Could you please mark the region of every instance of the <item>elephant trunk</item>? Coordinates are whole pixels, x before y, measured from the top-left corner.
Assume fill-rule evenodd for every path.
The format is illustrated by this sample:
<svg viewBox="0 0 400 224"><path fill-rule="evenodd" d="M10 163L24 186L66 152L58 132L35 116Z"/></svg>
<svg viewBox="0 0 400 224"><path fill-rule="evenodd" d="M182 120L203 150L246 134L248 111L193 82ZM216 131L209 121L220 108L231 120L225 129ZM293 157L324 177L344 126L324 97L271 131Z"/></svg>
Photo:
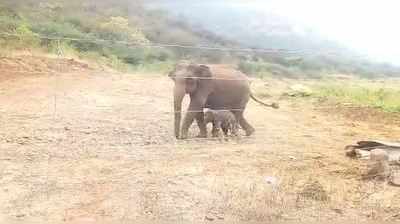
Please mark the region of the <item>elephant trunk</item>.
<svg viewBox="0 0 400 224"><path fill-rule="evenodd" d="M181 116L181 106L185 93L184 89L175 86L174 91L174 125L175 135L178 140L180 137Z"/></svg>

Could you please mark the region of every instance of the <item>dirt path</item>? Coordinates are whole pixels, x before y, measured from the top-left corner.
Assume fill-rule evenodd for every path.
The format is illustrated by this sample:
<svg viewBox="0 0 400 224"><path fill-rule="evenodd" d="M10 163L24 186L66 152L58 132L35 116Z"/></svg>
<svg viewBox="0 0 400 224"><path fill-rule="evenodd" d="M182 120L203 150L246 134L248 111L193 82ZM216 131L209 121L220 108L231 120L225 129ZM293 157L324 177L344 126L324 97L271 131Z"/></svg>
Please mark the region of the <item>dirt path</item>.
<svg viewBox="0 0 400 224"><path fill-rule="evenodd" d="M373 182L359 181L361 162L349 160L344 155L343 146L367 138L400 139L400 130L387 124L377 125L366 122L348 120L340 114L326 113L308 103L285 100L281 102L281 110L274 110L260 106L253 102L248 107L247 116L258 132L252 137L222 142L215 140L199 140L177 141L173 138L172 103L171 91L173 83L167 78L158 76L130 75L118 75L82 68L55 75L51 72L40 75L14 75L12 79L3 78L0 83L0 220L49 223L74 222L96 223L108 220L132 222L139 219L200 221L235 220L310 220L352 219L363 220L373 218L395 220L400 212L400 191L396 188ZM191 134L198 134L195 126ZM5 77L13 74L3 73ZM276 180L280 183L272 184Z"/></svg>

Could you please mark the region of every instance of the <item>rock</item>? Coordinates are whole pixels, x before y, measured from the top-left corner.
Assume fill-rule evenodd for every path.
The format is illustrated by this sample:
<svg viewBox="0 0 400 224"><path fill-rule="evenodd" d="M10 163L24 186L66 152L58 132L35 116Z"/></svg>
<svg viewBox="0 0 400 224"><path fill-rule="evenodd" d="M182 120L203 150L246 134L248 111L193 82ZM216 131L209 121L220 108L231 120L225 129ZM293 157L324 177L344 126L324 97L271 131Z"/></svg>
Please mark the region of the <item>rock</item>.
<svg viewBox="0 0 400 224"><path fill-rule="evenodd" d="M342 214L344 213L342 209L338 208L333 208L332 210L338 214L344 215Z"/></svg>
<svg viewBox="0 0 400 224"><path fill-rule="evenodd" d="M389 179L389 183L393 185L393 186L397 186L400 187L400 171L395 171L397 172L393 172L390 177Z"/></svg>
<svg viewBox="0 0 400 224"><path fill-rule="evenodd" d="M278 178L271 176L269 176L265 178L266 183L271 185L273 186L277 186L278 184Z"/></svg>
<svg viewBox="0 0 400 224"><path fill-rule="evenodd" d="M400 156L398 158L397 156L397 160L396 158L394 162L396 165L400 165Z"/></svg>
<svg viewBox="0 0 400 224"><path fill-rule="evenodd" d="M16 214L17 219L18 218L22 218L26 216L25 214Z"/></svg>
<svg viewBox="0 0 400 224"><path fill-rule="evenodd" d="M345 151L346 149L346 156L353 158L355 158L357 156L356 149L354 146L346 146Z"/></svg>
<svg viewBox="0 0 400 224"><path fill-rule="evenodd" d="M213 221L216 219L211 215L206 215L205 218L205 220L209 221Z"/></svg>
<svg viewBox="0 0 400 224"><path fill-rule="evenodd" d="M278 190L280 183L279 179L277 177L269 176L265 178L266 183L271 189L271 190L275 192L278 191Z"/></svg>
<svg viewBox="0 0 400 224"><path fill-rule="evenodd" d="M82 224L94 224L99 222L94 218L90 217L79 217L77 218L68 219L69 222L67 223Z"/></svg>
<svg viewBox="0 0 400 224"><path fill-rule="evenodd" d="M297 194L303 198L305 198L317 201L328 201L329 199L329 197L322 184L315 180L316 181L311 181L310 179L304 186L302 191Z"/></svg>
<svg viewBox="0 0 400 224"><path fill-rule="evenodd" d="M219 220L223 220L225 219L223 214L219 213L216 211L209 211L208 214L205 215L204 219L211 222L217 220L217 219Z"/></svg>
<svg viewBox="0 0 400 224"><path fill-rule="evenodd" d="M370 152L370 160L377 161L385 161L383 160L387 161L389 160L389 156L387 152L385 150L381 149L377 148L379 149L375 149Z"/></svg>
<svg viewBox="0 0 400 224"><path fill-rule="evenodd" d="M376 178L381 180L385 180L389 177L390 173L389 158L388 154L385 150L381 149L375 149L370 151L370 160L367 166L369 168L368 169L364 177L364 178L368 179L372 178Z"/></svg>
<svg viewBox="0 0 400 224"><path fill-rule="evenodd" d="M313 159L321 159L324 157L321 155L316 155L311 157Z"/></svg>
<svg viewBox="0 0 400 224"><path fill-rule="evenodd" d="M216 217L220 220L224 220L224 216L219 214L217 214Z"/></svg>
<svg viewBox="0 0 400 224"><path fill-rule="evenodd" d="M297 97L304 97L312 95L313 91L308 87L301 84L296 84L294 85L289 87L289 91L287 93L288 96Z"/></svg>
<svg viewBox="0 0 400 224"><path fill-rule="evenodd" d="M363 159L369 159L370 157L370 152L368 151L363 150L359 149L355 149L354 151L356 155L356 157Z"/></svg>

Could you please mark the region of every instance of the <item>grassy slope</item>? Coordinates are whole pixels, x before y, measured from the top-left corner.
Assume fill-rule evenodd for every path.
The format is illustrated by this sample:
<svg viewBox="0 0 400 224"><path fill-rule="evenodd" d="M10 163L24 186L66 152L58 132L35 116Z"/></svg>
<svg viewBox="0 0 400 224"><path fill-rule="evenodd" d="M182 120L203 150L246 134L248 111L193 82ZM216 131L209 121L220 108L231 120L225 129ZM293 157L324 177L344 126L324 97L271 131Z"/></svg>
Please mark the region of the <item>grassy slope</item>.
<svg viewBox="0 0 400 224"><path fill-rule="evenodd" d="M58 44L54 41L37 38L37 35L60 37L69 37L81 39L104 39L116 41L127 41L131 43L147 43L151 42L162 43L179 43L193 45L204 43L222 45L228 43L209 33L203 33L199 36L199 31L194 31L183 23L170 19L166 13L161 11L145 11L140 5L123 0L117 1L103 1L94 3L88 0L56 1L12 1L8 0L0 4L0 32L18 34L21 37L0 37L0 45L10 50L31 49L41 49L51 53L58 52ZM160 70L168 69L174 61L187 55L199 58L204 57L213 57L212 53L206 52L195 52L187 50L135 47L111 42L99 42L69 41L61 42L62 51L68 54L91 59L105 63L117 69L124 70L128 68Z"/></svg>
<svg viewBox="0 0 400 224"><path fill-rule="evenodd" d="M399 89L400 83L397 81L391 81L375 82L359 80L354 80L351 82L319 82L315 87L315 96L322 98L328 98L333 99L339 102L346 103L351 103L360 106L368 106L380 109L387 112L400 112L400 93Z"/></svg>

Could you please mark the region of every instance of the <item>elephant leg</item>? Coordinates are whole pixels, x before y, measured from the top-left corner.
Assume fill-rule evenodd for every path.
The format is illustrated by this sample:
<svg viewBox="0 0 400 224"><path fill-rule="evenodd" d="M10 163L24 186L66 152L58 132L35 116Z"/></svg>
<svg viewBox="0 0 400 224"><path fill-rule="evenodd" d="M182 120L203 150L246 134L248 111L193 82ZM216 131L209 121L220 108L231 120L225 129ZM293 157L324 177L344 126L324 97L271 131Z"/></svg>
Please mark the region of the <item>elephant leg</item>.
<svg viewBox="0 0 400 224"><path fill-rule="evenodd" d="M236 122L232 124L232 127L231 132L232 136L237 136L238 134L238 125Z"/></svg>
<svg viewBox="0 0 400 224"><path fill-rule="evenodd" d="M218 133L219 131L215 123L213 123L212 128L212 137L218 137Z"/></svg>
<svg viewBox="0 0 400 224"><path fill-rule="evenodd" d="M218 137L219 135L220 129L221 131L221 126L220 122L216 121L218 122L213 122L212 137Z"/></svg>
<svg viewBox="0 0 400 224"><path fill-rule="evenodd" d="M229 124L223 124L221 128L225 136L228 136L228 132L230 128Z"/></svg>
<svg viewBox="0 0 400 224"><path fill-rule="evenodd" d="M207 131L206 124L204 120L204 113L202 112L198 112L200 113L197 113L196 117L196 121L200 130L200 132L198 136L196 137L202 138L206 138L207 136Z"/></svg>
<svg viewBox="0 0 400 224"><path fill-rule="evenodd" d="M183 139L187 139L189 129L193 122L195 118L200 118L201 113L203 117L202 122L200 122L199 127L201 124L201 132L207 131L206 130L204 123L204 117L203 110L206 99L206 98L200 98L191 97L191 101L189 106L188 111L183 121L182 128L181 138Z"/></svg>
<svg viewBox="0 0 400 224"><path fill-rule="evenodd" d="M240 125L245 131L246 132L246 136L248 136L252 135L255 131L255 130L247 121L244 117L243 115L243 111L235 111L233 112L234 114L236 119Z"/></svg>
<svg viewBox="0 0 400 224"><path fill-rule="evenodd" d="M228 141L228 137L229 127L226 126L221 128L223 133L222 134L220 138L222 139L220 140L223 140Z"/></svg>
<svg viewBox="0 0 400 224"><path fill-rule="evenodd" d="M224 135L227 136L228 136L228 133L229 129L228 128L224 128L223 131Z"/></svg>
<svg viewBox="0 0 400 224"><path fill-rule="evenodd" d="M184 121L183 119L182 130L181 137L182 139L186 139L188 137L188 133L189 129L193 122L195 118L196 114L197 113L192 112L188 112L185 116Z"/></svg>
<svg viewBox="0 0 400 224"><path fill-rule="evenodd" d="M222 122L218 121L217 122L217 126L216 124L217 128L216 137L220 138L219 139L219 141L221 141L225 139L224 128L225 130L225 128Z"/></svg>

